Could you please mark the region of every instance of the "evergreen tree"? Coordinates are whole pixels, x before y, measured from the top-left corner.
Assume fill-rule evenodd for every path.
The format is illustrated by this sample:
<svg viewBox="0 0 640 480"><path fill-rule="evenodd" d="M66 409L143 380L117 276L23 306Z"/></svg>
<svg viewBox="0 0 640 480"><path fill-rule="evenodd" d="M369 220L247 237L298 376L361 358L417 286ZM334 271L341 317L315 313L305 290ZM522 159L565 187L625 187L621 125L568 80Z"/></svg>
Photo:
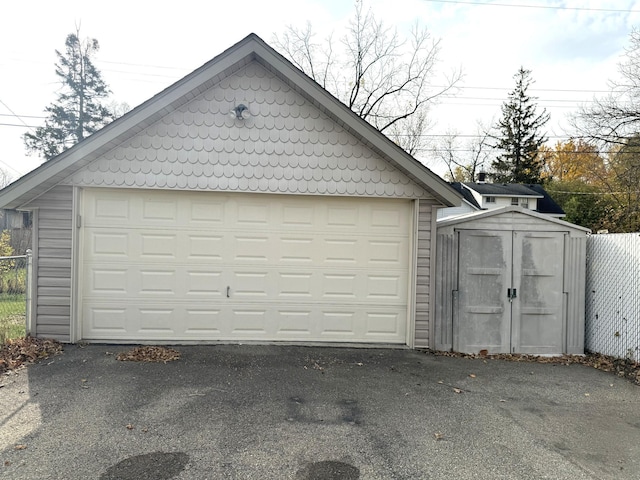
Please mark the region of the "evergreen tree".
<svg viewBox="0 0 640 480"><path fill-rule="evenodd" d="M46 160L51 159L85 138L113 120L114 114L101 101L111 93L100 72L94 65L91 58L100 48L97 39L80 40L79 29L75 32L66 37L64 54L56 50L58 61L55 65L55 73L60 79L62 86L57 96L57 100L44 109L48 115L43 126L37 128L34 133L27 133L22 137L29 153L37 153Z"/></svg>
<svg viewBox="0 0 640 480"><path fill-rule="evenodd" d="M508 99L502 106L502 117L496 127L501 134L493 137L497 142L494 147L503 151L492 164L492 176L494 181L502 183L540 183L544 161L539 149L548 140L540 130L549 120L549 115L545 109L538 115L536 111L535 97L527 96L527 90L533 82L530 77L531 71L521 67L515 76L516 88L508 94Z"/></svg>

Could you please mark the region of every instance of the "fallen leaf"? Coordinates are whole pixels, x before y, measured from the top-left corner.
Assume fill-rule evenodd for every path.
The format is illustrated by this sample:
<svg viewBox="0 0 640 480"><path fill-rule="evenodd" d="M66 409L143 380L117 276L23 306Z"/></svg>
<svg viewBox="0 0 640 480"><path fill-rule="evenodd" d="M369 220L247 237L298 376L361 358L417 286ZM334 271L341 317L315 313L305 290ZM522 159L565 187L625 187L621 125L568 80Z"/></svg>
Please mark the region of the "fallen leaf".
<svg viewBox="0 0 640 480"><path fill-rule="evenodd" d="M591 395L588 393L583 394L587 397Z"/></svg>
<svg viewBox="0 0 640 480"><path fill-rule="evenodd" d="M87 379L81 379L81 382L86 383L87 381Z"/></svg>
<svg viewBox="0 0 640 480"><path fill-rule="evenodd" d="M27 447L27 445L23 444L17 444L19 445L15 445L14 450L25 450Z"/></svg>
<svg viewBox="0 0 640 480"><path fill-rule="evenodd" d="M441 380L440 380L436 383L441 384L445 383Z"/></svg>
<svg viewBox="0 0 640 480"><path fill-rule="evenodd" d="M356 365L359 366L363 366L363 363L361 362L357 362Z"/></svg>
<svg viewBox="0 0 640 480"><path fill-rule="evenodd" d="M506 402L506 400L502 399L500 399L499 402Z"/></svg>
<svg viewBox="0 0 640 480"><path fill-rule="evenodd" d="M147 428L143 428L142 431L143 433L147 433L148 431L148 429Z"/></svg>
<svg viewBox="0 0 640 480"><path fill-rule="evenodd" d="M130 430L134 429L134 426L131 424L127 424L126 427L129 431Z"/></svg>
<svg viewBox="0 0 640 480"><path fill-rule="evenodd" d="M444 434L440 432L435 432L434 435L434 437L436 441L441 440L444 438Z"/></svg>
<svg viewBox="0 0 640 480"><path fill-rule="evenodd" d="M476 375L474 374L470 374L469 377L472 378L476 378Z"/></svg>
<svg viewBox="0 0 640 480"><path fill-rule="evenodd" d="M126 352L121 352L116 356L116 360L123 361L148 362L162 362L166 364L167 362L180 359L181 353L171 348L160 346L138 346Z"/></svg>
<svg viewBox="0 0 640 480"><path fill-rule="evenodd" d="M462 390L458 388L455 388L454 386L453 391L457 394L463 393L462 392Z"/></svg>

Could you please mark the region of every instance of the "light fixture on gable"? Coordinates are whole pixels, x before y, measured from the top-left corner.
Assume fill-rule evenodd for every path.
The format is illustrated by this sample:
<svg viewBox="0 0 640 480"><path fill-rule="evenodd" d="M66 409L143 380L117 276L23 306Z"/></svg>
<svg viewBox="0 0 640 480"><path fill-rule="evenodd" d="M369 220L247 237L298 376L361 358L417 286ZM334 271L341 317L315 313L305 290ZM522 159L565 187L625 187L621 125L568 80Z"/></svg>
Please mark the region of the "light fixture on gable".
<svg viewBox="0 0 640 480"><path fill-rule="evenodd" d="M244 103L240 103L232 109L229 113L230 116L236 118L234 119L243 120L250 116L250 112L248 108Z"/></svg>

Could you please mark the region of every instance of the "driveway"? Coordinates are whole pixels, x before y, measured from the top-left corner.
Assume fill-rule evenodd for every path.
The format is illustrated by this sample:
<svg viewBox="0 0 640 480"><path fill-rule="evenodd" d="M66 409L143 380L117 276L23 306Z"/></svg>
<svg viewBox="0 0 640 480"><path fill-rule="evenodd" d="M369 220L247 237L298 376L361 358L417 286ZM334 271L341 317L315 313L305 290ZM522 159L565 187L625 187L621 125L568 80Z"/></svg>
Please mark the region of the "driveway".
<svg viewBox="0 0 640 480"><path fill-rule="evenodd" d="M554 365L440 357L410 350L329 348L274 346L181 346L182 360L165 364L118 362L112 354L128 348L95 344L87 347L65 346L65 353L1 379L0 397L0 477L15 479L210 479L346 479L640 479L640 388L622 379L581 365Z"/></svg>

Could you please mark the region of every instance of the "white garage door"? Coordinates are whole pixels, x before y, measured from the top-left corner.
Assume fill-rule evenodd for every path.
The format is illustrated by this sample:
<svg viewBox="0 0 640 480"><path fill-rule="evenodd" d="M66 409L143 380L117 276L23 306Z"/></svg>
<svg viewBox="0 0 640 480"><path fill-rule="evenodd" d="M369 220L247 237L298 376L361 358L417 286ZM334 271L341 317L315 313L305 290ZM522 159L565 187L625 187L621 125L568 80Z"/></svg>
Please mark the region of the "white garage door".
<svg viewBox="0 0 640 480"><path fill-rule="evenodd" d="M409 201L254 194L231 194L100 189L84 190L82 228L82 338L89 340L179 341L222 340L366 342L406 343L406 335L411 219L411 205Z"/></svg>

